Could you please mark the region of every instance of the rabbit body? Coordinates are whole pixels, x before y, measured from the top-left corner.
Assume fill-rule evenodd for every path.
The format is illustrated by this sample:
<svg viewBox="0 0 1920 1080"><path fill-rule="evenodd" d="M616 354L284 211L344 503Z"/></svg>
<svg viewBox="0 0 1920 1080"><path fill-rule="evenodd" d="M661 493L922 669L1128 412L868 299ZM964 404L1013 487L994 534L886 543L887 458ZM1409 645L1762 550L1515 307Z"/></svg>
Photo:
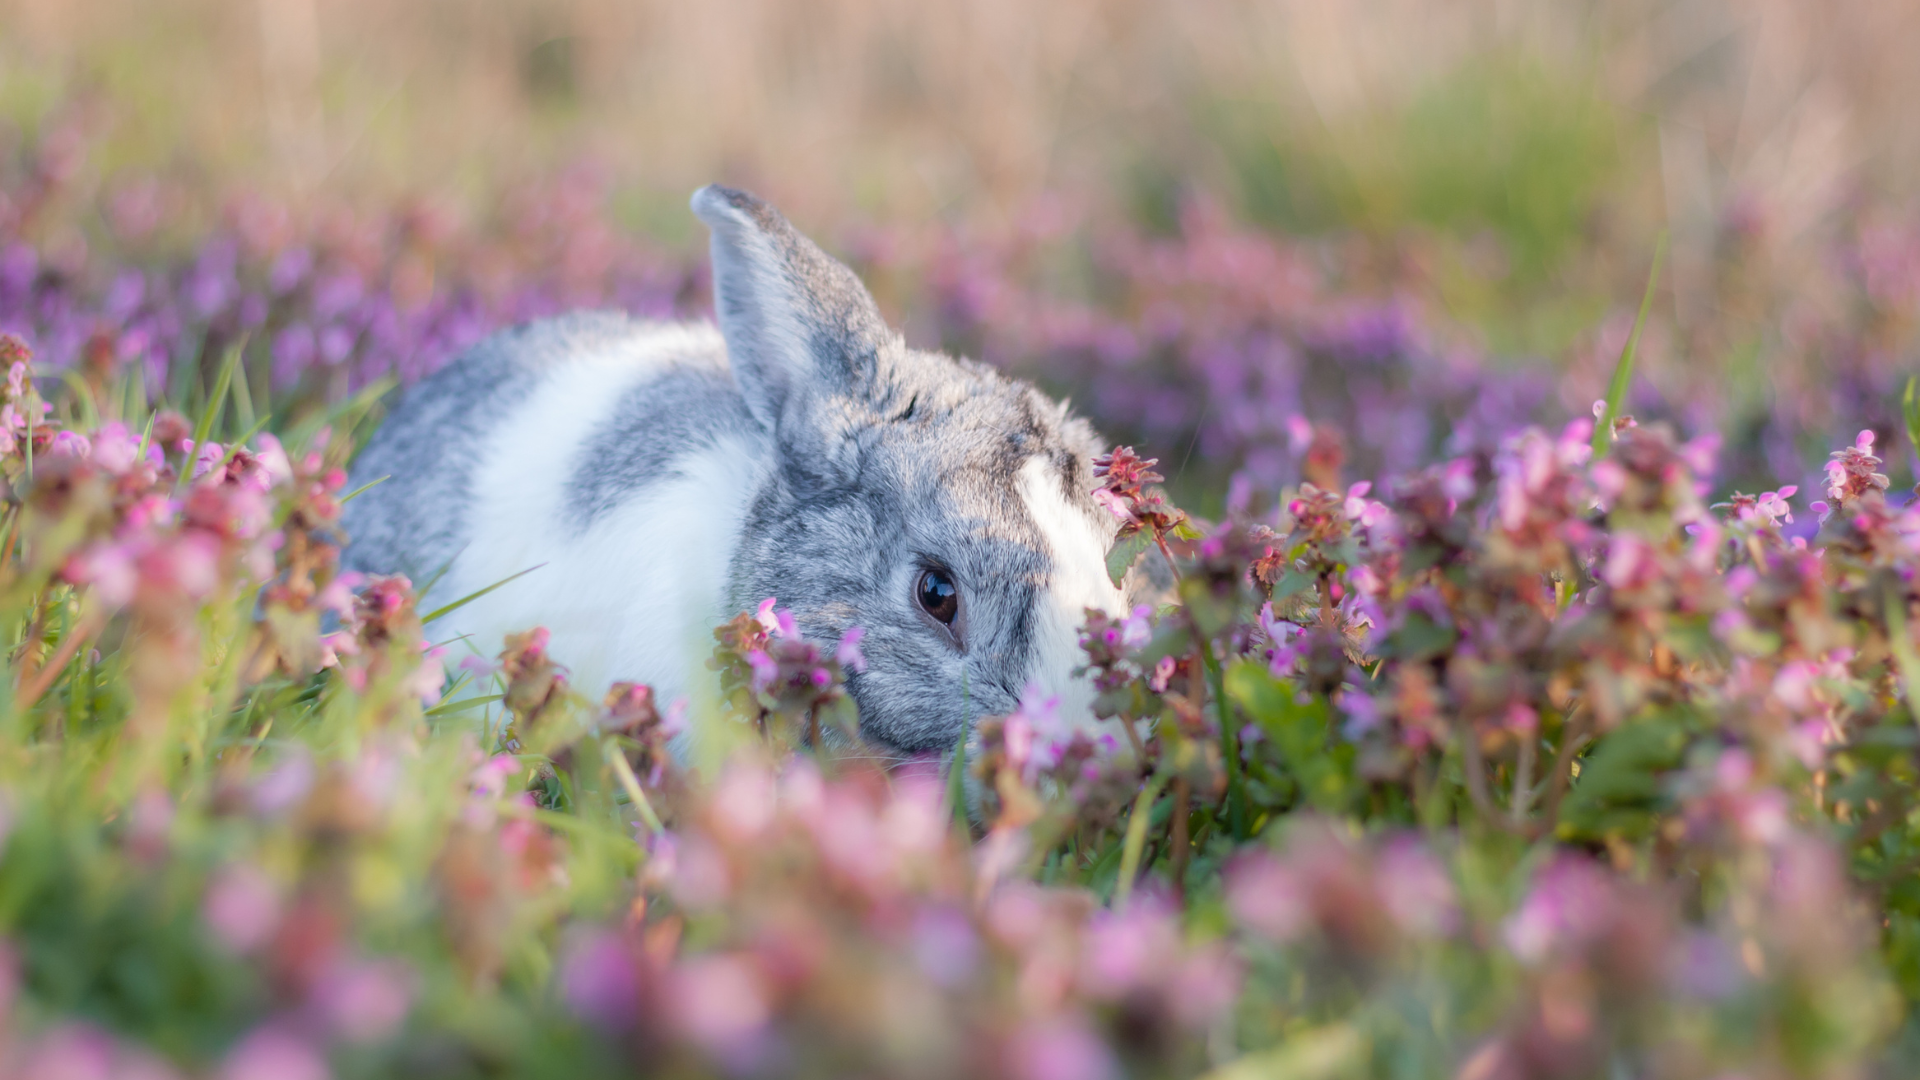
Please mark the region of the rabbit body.
<svg viewBox="0 0 1920 1080"><path fill-rule="evenodd" d="M860 281L751 195L712 186L696 194L693 208L712 229L718 328L584 312L497 333L409 391L355 464L353 484L389 476L347 505L350 567L425 580L445 567L423 604L429 608L508 581L443 618L432 632L492 656L507 632L547 626L553 653L589 693L618 678L650 683L663 702L685 694L702 674L717 623L770 597L793 612L801 634L829 645L858 625L868 666L848 678L866 739L902 754L947 749L971 717L1009 712L1030 685L1061 698L1063 716L1084 719L1092 690L1073 674L1085 609L1122 612L1126 596L1107 579L1104 556L1117 522L1092 500L1092 459L1103 447L1090 427L1036 389L979 364L910 349L884 324Z"/></svg>

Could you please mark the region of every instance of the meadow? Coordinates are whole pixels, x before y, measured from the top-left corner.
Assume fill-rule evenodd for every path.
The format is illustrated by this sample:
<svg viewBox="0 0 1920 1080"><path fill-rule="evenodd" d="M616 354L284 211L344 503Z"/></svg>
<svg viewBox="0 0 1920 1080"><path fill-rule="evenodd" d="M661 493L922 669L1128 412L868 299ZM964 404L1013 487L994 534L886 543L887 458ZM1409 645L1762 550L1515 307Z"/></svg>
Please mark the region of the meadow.
<svg viewBox="0 0 1920 1080"><path fill-rule="evenodd" d="M1264 23L1233 4L1182 30L1191 53L1150 48L1174 16L1099 4L1080 35L953 16L944 30L1002 58L986 75L941 60L889 4L838 12L812 53L769 33L735 62L788 80L722 100L718 135L674 126L694 77L669 64L636 122L672 162L574 161L570 140L622 121L601 42L697 39L727 24L630 22L588 3L476 26L435 53L443 86L367 98L393 53L459 21L439 4L390 18L391 40L334 69L275 20L300 4L262 4L269 74L259 155L206 136L242 106L205 89L233 49L213 8L181 4L143 31L192 59L117 66L129 45L33 3L5 10L21 29L71 42L79 65L0 68L0 639L0 1077L262 1080L513 1076L1205 1078L1898 1078L1920 1051L1920 250L1892 63L1872 26L1837 18L1796 47L1827 97L1784 83L1764 32L1743 75L1742 136L1716 143L1714 97L1655 64L1674 27L1555 29L1367 36L1368 21L1314 31L1389 89L1405 55L1434 53L1384 107L1335 109L1337 74L1294 52L1316 123L1255 64ZM890 772L813 734L856 723L843 687L861 643L803 641L773 600L715 631L711 696L668 702L631 683L588 701L534 625L494 656L436 636L420 583L341 571L346 468L394 394L499 326L584 305L704 318L711 298L691 224L661 191L729 164L811 211L911 339L980 357L1070 396L1113 442L1096 496L1121 522L1109 569L1164 564L1163 600L1082 630L1101 720L1090 738L1039 696L973 725L963 754ZM1837 181L1798 147L1834 100L1883 150ZM1699 130L1595 106L1636 63L1649 100L1691 102ZM1136 70L1173 84L1202 69L1206 91L1142 106L1115 87ZM499 25L524 46L505 80L475 59ZM367 119L353 153L318 171L343 117ZM840 56L899 100L796 61ZM833 125L928 139L919 175L896 143ZM1726 189L1689 204L1694 159ZM1100 154L1043 136L1066 116ZM907 54L906 75L861 50ZM489 123L529 149L486 145Z"/></svg>

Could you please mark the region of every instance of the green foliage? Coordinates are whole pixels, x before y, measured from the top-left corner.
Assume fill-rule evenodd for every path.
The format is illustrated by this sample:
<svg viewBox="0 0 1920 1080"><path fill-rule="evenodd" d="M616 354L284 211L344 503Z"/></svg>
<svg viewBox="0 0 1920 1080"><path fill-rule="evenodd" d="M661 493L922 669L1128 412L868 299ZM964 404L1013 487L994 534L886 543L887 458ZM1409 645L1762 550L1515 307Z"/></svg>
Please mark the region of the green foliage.
<svg viewBox="0 0 1920 1080"><path fill-rule="evenodd" d="M1296 118L1250 102L1211 102L1201 110L1223 149L1245 206L1254 218L1293 232L1353 228L1380 233L1416 225L1464 239L1488 232L1500 241L1514 282L1538 281L1555 270L1582 239L1620 161L1620 124L1583 74L1551 71L1531 59L1513 57L1463 68L1445 75L1401 110Z"/></svg>

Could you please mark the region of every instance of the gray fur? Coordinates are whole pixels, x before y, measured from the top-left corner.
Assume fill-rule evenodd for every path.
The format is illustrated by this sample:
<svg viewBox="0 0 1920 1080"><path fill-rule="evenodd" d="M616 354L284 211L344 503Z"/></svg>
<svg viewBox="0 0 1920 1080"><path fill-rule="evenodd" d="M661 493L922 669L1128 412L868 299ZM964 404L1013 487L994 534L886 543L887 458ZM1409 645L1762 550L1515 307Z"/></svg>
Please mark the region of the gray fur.
<svg viewBox="0 0 1920 1080"><path fill-rule="evenodd" d="M457 555L467 541L465 509L472 500L473 471L481 448L531 379L585 350L633 334L641 325L616 312L580 312L516 326L493 334L409 390L353 464L353 487L384 477L388 478L345 506L343 525L352 541L345 558L347 567L364 572L403 573L422 583Z"/></svg>
<svg viewBox="0 0 1920 1080"><path fill-rule="evenodd" d="M1113 522L1091 499L1091 458L1103 448L1090 426L1032 387L977 363L908 348L884 322L858 278L793 230L777 212L745 193L709 187L694 196L694 210L713 230L716 306L724 340L676 358L623 394L609 421L583 436L564 484L565 529L584 531L667 476L693 452L740 434L770 458L731 555L724 599L730 610L749 610L768 595L793 611L805 636L831 646L850 626L864 627L868 670L850 679L865 736L898 752L949 749L968 717L1008 713L1035 672L1035 603L1059 571L1015 481L1025 463L1039 456L1069 506L1110 535ZM461 508L473 498L475 459L512 403L550 369L587 350L659 333L653 325L595 313L539 322L497 334L410 392L357 462L354 481L393 475L348 506L349 562L362 569L426 572L487 538L470 536ZM960 587L962 611L951 632L920 610L911 593L920 569L944 567Z"/></svg>
<svg viewBox="0 0 1920 1080"><path fill-rule="evenodd" d="M724 364L724 351L705 357L695 357L643 385L628 390L620 403L615 421L597 430L588 440L575 470L568 476L568 514L583 529L648 483L674 474L674 460L727 434L752 432L757 426Z"/></svg>

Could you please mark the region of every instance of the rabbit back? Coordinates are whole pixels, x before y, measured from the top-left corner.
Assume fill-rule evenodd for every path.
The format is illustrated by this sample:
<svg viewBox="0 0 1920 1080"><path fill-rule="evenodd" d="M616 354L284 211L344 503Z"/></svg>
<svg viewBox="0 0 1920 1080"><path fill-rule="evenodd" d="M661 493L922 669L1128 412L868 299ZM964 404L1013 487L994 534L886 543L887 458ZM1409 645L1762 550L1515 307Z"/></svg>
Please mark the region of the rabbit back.
<svg viewBox="0 0 1920 1080"><path fill-rule="evenodd" d="M749 414L727 368L725 343L712 327L633 320L616 314L586 313L535 322L496 334L409 392L355 464L353 484L389 477L348 504L349 566L364 572L404 573L418 582L439 578L421 603L429 609L514 579L451 613L433 636L462 639L462 647L490 656L506 633L543 625L583 686L629 677L672 691L710 644L686 639L723 616L725 582L743 514L765 471L765 436Z"/></svg>

